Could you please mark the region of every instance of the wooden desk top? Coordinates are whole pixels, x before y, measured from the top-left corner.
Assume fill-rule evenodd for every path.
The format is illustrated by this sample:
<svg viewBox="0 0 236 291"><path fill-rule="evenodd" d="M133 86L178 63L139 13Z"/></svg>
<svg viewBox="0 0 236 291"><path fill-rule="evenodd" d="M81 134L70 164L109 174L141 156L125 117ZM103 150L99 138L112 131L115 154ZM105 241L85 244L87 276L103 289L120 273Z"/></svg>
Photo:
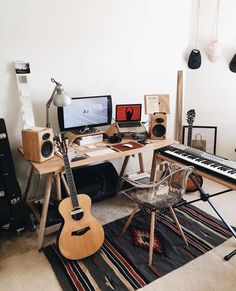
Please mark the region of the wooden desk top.
<svg viewBox="0 0 236 291"><path fill-rule="evenodd" d="M126 150L127 151L115 151L111 153L94 157L89 157L85 159L77 161L72 162L71 165L72 168L91 164L101 162L106 160L110 160L141 153L142 153L158 149L163 147L177 142L178 141L164 139L166 140L150 140L153 142L150 144L148 144L139 148ZM64 164L63 159L56 155L54 157L46 161L41 163L29 161L33 167L40 175L44 174L53 173L61 173L64 169ZM78 147L79 151L79 154L84 154L84 153L105 148L106 147L100 146L93 149L89 149L84 146L80 146L82 147ZM123 139L122 143L127 143L131 141L133 142L135 140ZM105 142L101 143L112 148L113 144L109 144ZM18 149L23 156L23 149L22 147Z"/></svg>

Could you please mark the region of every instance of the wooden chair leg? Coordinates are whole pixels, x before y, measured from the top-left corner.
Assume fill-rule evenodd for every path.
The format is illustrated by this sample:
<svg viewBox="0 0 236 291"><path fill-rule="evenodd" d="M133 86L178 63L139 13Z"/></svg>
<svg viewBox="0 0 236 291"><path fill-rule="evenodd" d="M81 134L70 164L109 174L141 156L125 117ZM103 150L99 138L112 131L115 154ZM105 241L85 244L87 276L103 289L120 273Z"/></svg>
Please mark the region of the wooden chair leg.
<svg viewBox="0 0 236 291"><path fill-rule="evenodd" d="M148 265L151 266L152 264L153 255L154 239L155 222L155 218L156 214L155 211L153 211L151 212L151 216L150 233L150 237L149 252L149 256Z"/></svg>
<svg viewBox="0 0 236 291"><path fill-rule="evenodd" d="M121 235L123 235L127 229L131 222L134 216L138 210L139 209L139 205L137 204L136 203L132 211L132 212L129 217L121 233Z"/></svg>
<svg viewBox="0 0 236 291"><path fill-rule="evenodd" d="M173 218L180 233L180 234L184 241L187 247L188 245L188 243L183 231L181 226L173 209L170 205L169 208L169 209L171 213L172 218Z"/></svg>

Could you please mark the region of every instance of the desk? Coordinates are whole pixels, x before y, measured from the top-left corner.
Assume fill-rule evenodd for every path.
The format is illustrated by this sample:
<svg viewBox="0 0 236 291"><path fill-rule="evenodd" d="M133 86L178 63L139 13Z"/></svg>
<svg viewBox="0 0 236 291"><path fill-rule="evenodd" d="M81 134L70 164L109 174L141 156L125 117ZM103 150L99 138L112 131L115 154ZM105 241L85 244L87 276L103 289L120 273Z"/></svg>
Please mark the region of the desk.
<svg viewBox="0 0 236 291"><path fill-rule="evenodd" d="M64 164L63 160L59 157L55 155L54 157L42 163L27 161L30 163L31 169L26 188L25 196L24 201L27 202L35 214L36 212L36 218L40 221L39 225L38 238L38 249L42 249L43 245L44 236L57 230L58 230L60 225L46 227L46 222L52 186L53 181L56 186L56 191L57 199L60 200L61 198L61 192L60 179L64 170ZM111 160L120 158L124 158L123 164L120 173L120 177L122 177L124 173L129 160L130 156L138 154L139 158L140 166L140 172L144 171L143 163L142 158L142 153L150 151L153 151L153 155L151 169L151 180L155 179L154 178L156 167L156 154L158 153L158 149L167 146L176 142L172 140L152 140L152 143L138 148L120 152L116 151L116 152L94 157L89 157L83 160L72 162L71 165L72 168L77 167L88 165L105 161L106 160ZM43 207L41 215L37 214L36 208L34 204L30 198L29 193L30 185L32 181L32 177L34 172L38 173L40 175L47 175L46 183L43 196ZM81 154L85 153L83 152L93 151L93 149L81 149ZM19 152L23 155L23 151L22 148L19 148ZM132 140L123 140L126 144Z"/></svg>

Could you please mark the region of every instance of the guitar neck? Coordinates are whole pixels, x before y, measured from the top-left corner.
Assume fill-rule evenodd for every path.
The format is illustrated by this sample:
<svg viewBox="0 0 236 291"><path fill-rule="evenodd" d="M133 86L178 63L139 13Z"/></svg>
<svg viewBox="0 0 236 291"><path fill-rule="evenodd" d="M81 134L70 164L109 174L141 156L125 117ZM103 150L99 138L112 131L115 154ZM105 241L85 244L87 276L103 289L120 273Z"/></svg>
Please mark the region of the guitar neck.
<svg viewBox="0 0 236 291"><path fill-rule="evenodd" d="M188 133L187 142L187 146L191 147L192 145L192 125L188 125Z"/></svg>
<svg viewBox="0 0 236 291"><path fill-rule="evenodd" d="M74 180L73 174L70 166L69 159L67 153L66 153L62 155L64 156L63 157L65 169L67 180L68 185L70 193L71 200L72 202L73 208L78 207L79 207L79 203L77 197L77 190L75 185Z"/></svg>

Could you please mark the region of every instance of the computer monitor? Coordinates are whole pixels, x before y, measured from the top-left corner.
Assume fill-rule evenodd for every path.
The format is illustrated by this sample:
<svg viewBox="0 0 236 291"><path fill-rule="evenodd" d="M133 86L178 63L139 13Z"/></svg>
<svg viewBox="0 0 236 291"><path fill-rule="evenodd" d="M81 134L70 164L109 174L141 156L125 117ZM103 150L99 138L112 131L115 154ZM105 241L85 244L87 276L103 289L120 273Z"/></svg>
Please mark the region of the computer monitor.
<svg viewBox="0 0 236 291"><path fill-rule="evenodd" d="M103 95L105 96L100 96L78 97L72 98L72 101L70 105L62 107L58 107L58 118L59 126L61 131L77 131L78 133L86 131L93 130L95 127L108 125L111 124L112 110L112 100L110 95Z"/></svg>

